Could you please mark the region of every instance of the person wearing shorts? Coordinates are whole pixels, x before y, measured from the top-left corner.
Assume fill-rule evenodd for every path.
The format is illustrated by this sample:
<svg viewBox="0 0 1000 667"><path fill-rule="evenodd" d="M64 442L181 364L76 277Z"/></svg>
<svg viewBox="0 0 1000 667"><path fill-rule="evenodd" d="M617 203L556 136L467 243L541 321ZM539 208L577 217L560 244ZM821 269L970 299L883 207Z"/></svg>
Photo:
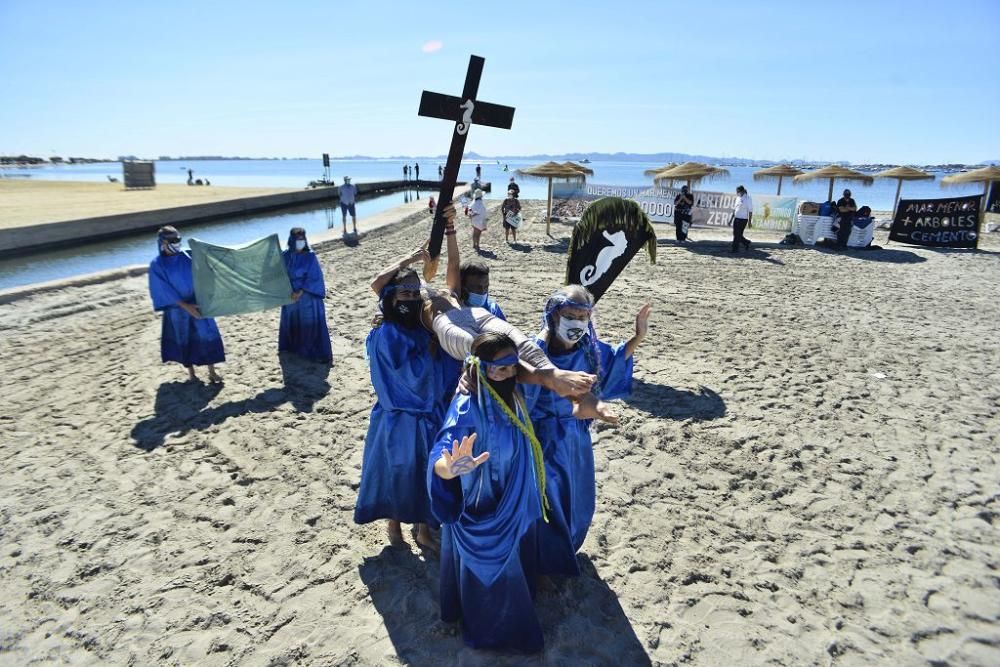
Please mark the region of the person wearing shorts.
<svg viewBox="0 0 1000 667"><path fill-rule="evenodd" d="M347 236L346 218L349 212L352 219L353 233L357 237L356 216L356 209L355 205L357 192L357 187L351 183L350 177L344 176L344 183L339 189L340 206L342 214L343 234Z"/></svg>
<svg viewBox="0 0 1000 667"><path fill-rule="evenodd" d="M482 232L486 230L487 210L483 201L483 191L477 188L474 193L474 201L469 210L469 215L473 231L473 246L476 253L480 252L480 239Z"/></svg>

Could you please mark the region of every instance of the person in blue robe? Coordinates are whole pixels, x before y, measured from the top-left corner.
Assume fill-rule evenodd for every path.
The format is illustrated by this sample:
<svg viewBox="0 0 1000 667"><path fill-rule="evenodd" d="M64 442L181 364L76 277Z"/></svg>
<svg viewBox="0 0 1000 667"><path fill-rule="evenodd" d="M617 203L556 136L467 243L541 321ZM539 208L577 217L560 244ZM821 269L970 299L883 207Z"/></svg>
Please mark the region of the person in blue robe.
<svg viewBox="0 0 1000 667"><path fill-rule="evenodd" d="M544 469L540 444L531 442L533 430L523 398L517 388L517 357L514 344L505 335L489 332L476 337L465 377L471 392L456 394L430 454L427 478L432 513L441 524L440 591L441 618L447 622L461 621L464 642L472 648L531 654L543 650L542 628L533 605L537 547L535 543L536 526L543 517Z"/></svg>
<svg viewBox="0 0 1000 667"><path fill-rule="evenodd" d="M326 293L323 274L318 258L309 246L304 229L296 227L290 230L287 250L282 254L291 285L293 303L282 306L279 335L279 351L289 351L305 359L328 364L332 361L331 342L325 312L324 300Z"/></svg>
<svg viewBox="0 0 1000 667"><path fill-rule="evenodd" d="M461 302L464 306L483 308L487 310L497 318L506 321L506 317L501 308L489 293L490 283L490 269L488 264L481 260L461 261L460 272L461 288L460 292Z"/></svg>
<svg viewBox="0 0 1000 667"><path fill-rule="evenodd" d="M191 257L180 247L181 236L173 226L165 226L159 229L157 239L158 255L150 264L148 275L150 294L154 309L162 313L161 358L163 362L178 362L188 370L190 381L197 381L195 366L208 365L208 378L211 383L221 383L222 379L214 365L225 360L223 341L214 319L203 317L198 308L194 288Z"/></svg>
<svg viewBox="0 0 1000 667"><path fill-rule="evenodd" d="M405 544L400 523L417 524L416 541L421 546L436 552L437 546L426 524L432 519L425 478L429 453L441 421L440 401L441 373L431 353L431 334L420 325L421 300L419 276L411 269L405 268L398 271L381 293L380 306L382 317L366 338L366 355L377 400L372 410L363 452L361 479L353 520L361 524L387 518L389 538L393 545Z"/></svg>
<svg viewBox="0 0 1000 667"><path fill-rule="evenodd" d="M590 430L591 420L580 420L573 416L574 406L570 401L542 387L535 386L528 392L532 420L544 451L548 494L552 507L548 523L538 526L539 567L541 574L579 575L576 553L582 546L592 521L596 503L594 459ZM635 335L628 341L613 347L597 338L591 317L594 300L588 289L578 285L570 285L557 291L547 302L544 315L545 326L536 341L557 368L597 374L598 379L592 390L601 402L625 397L631 393L633 370L633 353L646 335L651 306L643 306L636 318Z"/></svg>

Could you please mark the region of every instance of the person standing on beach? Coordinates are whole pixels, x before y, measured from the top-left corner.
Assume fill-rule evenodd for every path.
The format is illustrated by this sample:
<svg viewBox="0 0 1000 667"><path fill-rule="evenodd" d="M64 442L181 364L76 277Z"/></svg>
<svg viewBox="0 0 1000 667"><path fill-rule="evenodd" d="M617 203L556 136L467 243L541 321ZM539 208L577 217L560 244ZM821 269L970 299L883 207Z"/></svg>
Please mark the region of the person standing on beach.
<svg viewBox="0 0 1000 667"><path fill-rule="evenodd" d="M407 181L409 176L409 166L408 164L404 164L403 169L404 181Z"/></svg>
<svg viewBox="0 0 1000 667"><path fill-rule="evenodd" d="M680 243L685 243L687 240L687 230L690 226L692 220L691 211L694 204L694 200L693 196L690 192L688 185L684 185L674 201L674 219L676 240Z"/></svg>
<svg viewBox="0 0 1000 667"><path fill-rule="evenodd" d="M752 219L753 205L751 197L743 185L739 185L736 190L737 197L734 209L732 253L737 253L741 243L745 249L749 249L751 245L751 241L744 236L744 231Z"/></svg>
<svg viewBox="0 0 1000 667"><path fill-rule="evenodd" d="M473 247L477 253L481 251L480 244L481 233L487 229L487 210L483 201L483 191L477 188L474 193L474 201L469 211L469 215L473 230Z"/></svg>
<svg viewBox="0 0 1000 667"><path fill-rule="evenodd" d="M837 242L839 247L846 248L851 232L854 218L857 212L856 202L852 197L852 192L848 189L844 189L842 198L837 201L838 216Z"/></svg>
<svg viewBox="0 0 1000 667"><path fill-rule="evenodd" d="M505 235L505 240L510 243L511 234L513 236L513 242L517 244L517 230L521 223L521 206L513 190L508 188L507 197L503 202L501 206L501 210Z"/></svg>
<svg viewBox="0 0 1000 667"><path fill-rule="evenodd" d="M592 521L596 504L596 487L593 448L590 430L591 421L576 419L572 402L540 387L532 386L525 389L536 434L543 448L548 497L551 504L548 523L540 523L538 529L538 563L540 574L579 575L576 553L582 546ZM614 347L598 339L593 324L594 297L589 290L579 285L569 285L556 291L546 302L543 318L545 324L535 341L558 369L595 374L598 378L591 391L602 401L626 397L631 393L634 364L634 353L647 334L651 305L643 305L635 319L635 336Z"/></svg>
<svg viewBox="0 0 1000 667"><path fill-rule="evenodd" d="M442 524L439 593L442 621L461 622L463 642L470 648L519 653L537 653L545 647L542 627L532 603L536 578L535 557L537 527L544 515L545 480L541 449L533 431L527 408L517 384L518 358L513 341L498 333L482 333L475 340L463 374L468 391L455 394L429 457L426 479L432 514Z"/></svg>
<svg viewBox="0 0 1000 667"><path fill-rule="evenodd" d="M161 362L179 362L189 371L189 381L197 381L194 366L208 365L208 380L213 384L222 383L222 378L215 370L215 364L225 361L225 356L222 338L214 319L203 317L198 308L194 289L192 261L189 255L180 249L181 235L172 225L159 228L157 239L158 256L151 262L148 275L150 296L155 311L162 312L161 347Z"/></svg>
<svg viewBox="0 0 1000 667"><path fill-rule="evenodd" d="M419 182L419 175L420 171L418 163L415 163L414 168L415 180Z"/></svg>
<svg viewBox="0 0 1000 667"><path fill-rule="evenodd" d="M279 333L279 351L293 352L303 358L322 363L330 363L332 359L331 342L326 318L324 301L326 294L323 274L318 258L309 246L304 228L297 227L290 230L287 249L282 255L293 291L291 296L293 303L282 306Z"/></svg>
<svg viewBox="0 0 1000 667"><path fill-rule="evenodd" d="M441 165L438 166L438 171L439 179L443 178L443 166Z"/></svg>
<svg viewBox="0 0 1000 667"><path fill-rule="evenodd" d="M475 170L476 180L480 180L481 178L481 164L477 164Z"/></svg>
<svg viewBox="0 0 1000 667"><path fill-rule="evenodd" d="M401 523L416 524L415 541L422 547L436 552L437 547L427 525L432 518L426 484L428 456L443 416L440 395L441 372L431 352L431 335L421 325L420 278L413 269L401 266L381 291L379 303L381 314L365 341L365 352L376 397L364 445L360 485L354 513L354 523L363 524L382 519L388 519L387 529L390 544L404 545ZM412 262L423 256L418 253L408 259Z"/></svg>
<svg viewBox="0 0 1000 667"><path fill-rule="evenodd" d="M344 176L344 183L339 189L339 194L340 206L342 214L343 236L347 235L346 219L348 212L352 216L353 234L357 237L356 216L356 203L357 187L351 183L350 177Z"/></svg>

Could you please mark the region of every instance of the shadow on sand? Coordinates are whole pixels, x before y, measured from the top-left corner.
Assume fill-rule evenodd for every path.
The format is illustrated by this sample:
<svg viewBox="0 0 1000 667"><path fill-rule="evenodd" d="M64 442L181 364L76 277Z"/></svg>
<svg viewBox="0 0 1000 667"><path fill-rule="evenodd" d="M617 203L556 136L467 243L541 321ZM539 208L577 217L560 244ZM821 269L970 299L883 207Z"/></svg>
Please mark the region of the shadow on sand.
<svg viewBox="0 0 1000 667"><path fill-rule="evenodd" d="M132 429L131 435L137 448L150 452L162 445L169 434L202 430L222 423L228 419L250 413L266 413L289 401L297 412L311 412L315 403L329 392L330 387L327 381L330 365L306 361L283 352L280 359L285 388L269 388L250 398L227 402L209 409L204 409L219 394L223 386L186 382L167 382L158 387L154 405L154 417L138 422Z"/></svg>
<svg viewBox="0 0 1000 667"><path fill-rule="evenodd" d="M722 398L713 390L703 386L696 392L678 389L665 385L648 383L641 379L635 377L631 396L624 401L629 405L654 416L678 420L692 419L699 420L712 420L726 415L726 405Z"/></svg>
<svg viewBox="0 0 1000 667"><path fill-rule="evenodd" d="M437 560L425 561L409 550L387 547L377 556L365 558L359 569L359 574L377 611L381 615L396 654L402 663L419 667L453 664L482 666L615 664L622 665L647 665L651 662L613 591L600 577L587 555L580 555L581 577L550 583L536 595L535 604L546 638L546 651L535 655L510 655L470 649L463 644L459 625L441 622L437 593L439 581ZM587 636L578 636L581 628Z"/></svg>

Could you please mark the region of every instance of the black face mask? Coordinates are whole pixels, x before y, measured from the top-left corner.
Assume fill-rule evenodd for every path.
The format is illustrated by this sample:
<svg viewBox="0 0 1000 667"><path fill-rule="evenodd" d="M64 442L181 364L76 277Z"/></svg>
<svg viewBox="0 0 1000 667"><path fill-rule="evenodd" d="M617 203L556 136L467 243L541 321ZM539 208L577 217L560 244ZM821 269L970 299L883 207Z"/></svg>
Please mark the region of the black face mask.
<svg viewBox="0 0 1000 667"><path fill-rule="evenodd" d="M410 329L417 328L420 324L420 317L422 302L419 298L411 300L397 300L386 315L387 319L399 325Z"/></svg>
<svg viewBox="0 0 1000 667"><path fill-rule="evenodd" d="M513 407L513 399L514 391L516 387L517 379L516 374L508 379L500 381L488 379L490 385L504 401L508 406Z"/></svg>

